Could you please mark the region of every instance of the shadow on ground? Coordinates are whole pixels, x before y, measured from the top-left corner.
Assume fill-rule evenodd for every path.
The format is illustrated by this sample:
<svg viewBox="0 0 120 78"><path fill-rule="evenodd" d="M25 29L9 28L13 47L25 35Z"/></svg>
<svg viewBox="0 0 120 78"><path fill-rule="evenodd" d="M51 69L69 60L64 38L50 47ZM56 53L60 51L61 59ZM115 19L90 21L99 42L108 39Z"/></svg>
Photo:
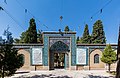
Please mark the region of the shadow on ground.
<svg viewBox="0 0 120 78"><path fill-rule="evenodd" d="M88 78L116 78L112 76L108 77L100 76L88 75Z"/></svg>
<svg viewBox="0 0 120 78"><path fill-rule="evenodd" d="M24 75L16 78L73 78L68 76L67 75L63 76L56 76L52 74L47 75L44 74L40 75L36 75L29 77Z"/></svg>
<svg viewBox="0 0 120 78"><path fill-rule="evenodd" d="M29 73L29 71L24 71L26 72L17 72L14 74L20 74Z"/></svg>

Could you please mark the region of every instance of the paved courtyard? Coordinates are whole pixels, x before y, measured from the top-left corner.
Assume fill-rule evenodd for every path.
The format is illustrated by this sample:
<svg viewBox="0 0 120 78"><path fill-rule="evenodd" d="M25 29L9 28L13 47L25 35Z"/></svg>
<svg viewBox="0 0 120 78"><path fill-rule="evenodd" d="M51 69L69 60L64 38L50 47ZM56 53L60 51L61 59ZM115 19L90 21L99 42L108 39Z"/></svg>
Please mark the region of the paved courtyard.
<svg viewBox="0 0 120 78"><path fill-rule="evenodd" d="M105 72L107 71L103 70L90 70L92 71L85 70L77 71L63 70L53 70L51 71L36 71L24 72L20 71L15 74L14 76L10 77L5 77L8 78L116 78L112 75Z"/></svg>

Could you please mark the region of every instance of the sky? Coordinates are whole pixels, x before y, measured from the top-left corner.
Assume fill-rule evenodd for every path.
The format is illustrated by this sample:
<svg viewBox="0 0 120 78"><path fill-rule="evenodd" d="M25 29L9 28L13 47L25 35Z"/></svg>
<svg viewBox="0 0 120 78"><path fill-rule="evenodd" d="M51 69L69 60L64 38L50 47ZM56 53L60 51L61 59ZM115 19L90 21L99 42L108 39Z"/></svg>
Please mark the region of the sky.
<svg viewBox="0 0 120 78"><path fill-rule="evenodd" d="M80 36L81 38L84 31L85 24L88 24L90 35L92 32L93 28L93 24L98 20L102 20L106 38L107 42L113 44L113 43L117 43L118 39L118 34L120 22L120 4L119 6L120 0L6 0L6 2L3 1L5 0L0 0L0 6L5 9L3 10L1 10L0 13L0 36L3 36L4 39L3 33L5 29L7 29L8 25L10 27L9 31L12 32L13 37L15 38L19 38L22 32L27 30L27 29L29 26L29 21L31 18L35 18L37 29L39 29L43 31L58 31L60 28L63 32L65 27L65 26L69 26L70 30L74 31L78 34L75 36ZM60 21L60 16L64 16L63 17L62 21ZM102 13L100 13L100 9L103 8L102 11ZM26 12L25 13L25 8L28 11ZM92 21L91 19L92 16Z"/></svg>

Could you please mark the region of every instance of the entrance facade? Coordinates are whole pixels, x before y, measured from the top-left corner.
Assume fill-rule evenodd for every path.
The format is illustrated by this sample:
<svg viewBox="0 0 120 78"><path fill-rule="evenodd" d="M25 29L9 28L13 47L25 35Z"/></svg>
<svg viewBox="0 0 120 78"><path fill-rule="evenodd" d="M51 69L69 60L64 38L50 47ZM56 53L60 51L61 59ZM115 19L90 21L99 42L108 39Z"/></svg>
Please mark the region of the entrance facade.
<svg viewBox="0 0 120 78"><path fill-rule="evenodd" d="M70 68L77 69L75 68L76 66L76 39L75 34L77 33L73 32L69 32L67 33L63 32L62 34L59 32L46 32L42 33L44 34L44 48L43 53L44 51L43 56L44 56L43 59L44 61L43 62L44 66L48 67L49 70L52 70L57 68L62 69L60 68L67 69L72 69Z"/></svg>
<svg viewBox="0 0 120 78"><path fill-rule="evenodd" d="M20 50L18 52L25 55L25 63L23 67L20 69L31 70L51 70L58 69L75 70L84 70L101 69L105 69L106 67L104 63L102 62L101 62L100 58L104 49L106 46L106 44L76 44L76 33L74 32L43 32L43 44L15 44L14 47ZM111 45L114 50L118 49L117 48L117 45ZM111 69L116 67L115 66L115 65L111 65ZM95 57L96 55L100 57L96 58ZM96 63L95 60L96 60L100 61Z"/></svg>
<svg viewBox="0 0 120 78"><path fill-rule="evenodd" d="M58 41L58 38L54 44L50 46L49 57L49 69L51 70L56 68L59 69L57 68L61 69L61 68L65 69L69 67L69 60L66 59L69 59L69 50L70 52L68 44L65 43L61 41ZM68 38L68 40L69 40L69 39ZM53 41L54 41L54 40L53 39Z"/></svg>

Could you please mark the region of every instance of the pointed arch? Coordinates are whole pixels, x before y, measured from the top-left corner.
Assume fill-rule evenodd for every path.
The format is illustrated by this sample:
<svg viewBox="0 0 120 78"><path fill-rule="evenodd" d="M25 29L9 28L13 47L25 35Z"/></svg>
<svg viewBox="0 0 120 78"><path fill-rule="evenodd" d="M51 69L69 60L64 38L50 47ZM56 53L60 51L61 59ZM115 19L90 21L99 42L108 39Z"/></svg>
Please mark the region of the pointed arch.
<svg viewBox="0 0 120 78"><path fill-rule="evenodd" d="M50 51L69 51L69 46L63 42L62 41L58 41L56 42L50 47Z"/></svg>

